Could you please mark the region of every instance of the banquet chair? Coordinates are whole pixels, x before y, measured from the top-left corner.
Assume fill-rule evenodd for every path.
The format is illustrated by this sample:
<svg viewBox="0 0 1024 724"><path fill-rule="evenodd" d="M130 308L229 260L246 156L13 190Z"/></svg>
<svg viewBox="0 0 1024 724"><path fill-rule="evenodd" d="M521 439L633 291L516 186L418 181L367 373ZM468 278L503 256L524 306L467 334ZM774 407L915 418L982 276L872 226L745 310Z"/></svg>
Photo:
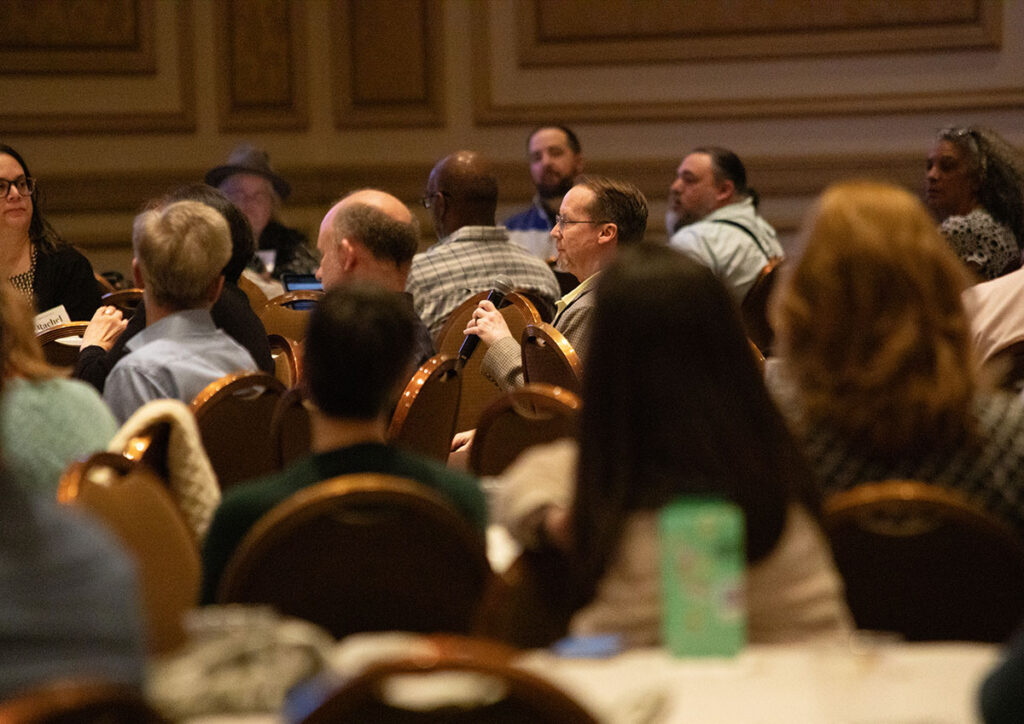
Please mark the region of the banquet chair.
<svg viewBox="0 0 1024 724"><path fill-rule="evenodd" d="M740 313L741 319L748 336L757 346L765 357L771 355L774 334L767 317L767 308L769 298L779 275L779 271L784 262L782 257L772 257L760 272L753 285L747 292L740 305Z"/></svg>
<svg viewBox="0 0 1024 724"><path fill-rule="evenodd" d="M294 339L278 334L268 334L268 340L275 369L274 374L288 389L299 384L301 374L302 345Z"/></svg>
<svg viewBox="0 0 1024 724"><path fill-rule="evenodd" d="M257 311L257 315L263 323L268 334L277 334L298 341L304 340L309 317L309 313L323 295L323 291L311 290L300 290L286 293L269 300Z"/></svg>
<svg viewBox="0 0 1024 724"><path fill-rule="evenodd" d="M130 686L87 677L85 673L82 678L59 679L31 687L0 703L0 721L4 724L171 724L168 720L149 704L138 689Z"/></svg>
<svg viewBox="0 0 1024 724"><path fill-rule="evenodd" d="M430 636L422 653L372 664L359 674L347 680L310 714L302 720L302 724L337 724L341 722L381 722L466 724L481 722L530 722L534 724L596 724L597 720L569 695L537 674L516 667L512 661L514 650L486 640L459 636ZM410 691L408 684L415 684L415 689Z"/></svg>
<svg viewBox="0 0 1024 724"><path fill-rule="evenodd" d="M938 640L1005 641L1024 617L1024 540L1005 523L968 500L958 491L915 481L893 480L859 485L826 498L822 522L844 581L848 602L859 628L898 632L910 641Z"/></svg>
<svg viewBox="0 0 1024 724"><path fill-rule="evenodd" d="M526 383L545 383L557 386L576 393L581 392L582 365L577 354L568 341L556 328L549 324L532 324L526 326L521 335L521 347L524 379Z"/></svg>
<svg viewBox="0 0 1024 724"><path fill-rule="evenodd" d="M247 297L251 308L254 312L260 310L270 300L265 292L254 282L243 273L239 278L237 284L239 288Z"/></svg>
<svg viewBox="0 0 1024 724"><path fill-rule="evenodd" d="M404 389L392 417L387 434L389 442L443 463L447 461L456 424L460 393L460 376L455 359L444 355L435 355L417 370Z"/></svg>
<svg viewBox="0 0 1024 724"><path fill-rule="evenodd" d="M475 427L482 411L503 393L500 388L485 376L480 368L486 351L486 345L477 345L474 352L461 368L461 388L456 431L468 430ZM478 303L487 297L488 292L481 292L467 299L451 314L437 337L437 352L456 359L465 337L463 333ZM540 323L540 316L533 304L524 296L515 291L506 296L499 309L506 322L513 337L518 339L527 325Z"/></svg>
<svg viewBox="0 0 1024 724"><path fill-rule="evenodd" d="M748 338L748 342L752 355L760 373L764 376L766 369L766 358L759 348L753 341Z"/></svg>
<svg viewBox="0 0 1024 724"><path fill-rule="evenodd" d="M143 297L143 290L136 288L117 290L102 295L101 300L103 305L113 306L123 313L124 318L130 318Z"/></svg>
<svg viewBox="0 0 1024 724"><path fill-rule="evenodd" d="M75 365L81 349L81 337L88 325L88 321L73 321L56 325L40 332L36 336L41 346L46 360L49 364L60 367L71 367Z"/></svg>
<svg viewBox="0 0 1024 724"><path fill-rule="evenodd" d="M574 435L576 418L581 406L580 397L566 389L542 383L529 383L503 395L484 411L480 418L470 452L470 469L476 476L495 476L502 472L528 447Z"/></svg>
<svg viewBox="0 0 1024 724"><path fill-rule="evenodd" d="M277 469L277 455L271 443L271 421L276 404L285 391L285 386L274 376L262 372L230 374L211 383L198 394L190 406L195 415L203 443L219 482L222 491L238 482L250 479Z"/></svg>
<svg viewBox="0 0 1024 724"><path fill-rule="evenodd" d="M355 632L390 630L421 632L468 632L491 574L482 535L436 492L411 480L378 474L342 475L299 491L264 515L246 535L228 564L218 590L218 603L260 603L273 605L280 613L316 622L338 638Z"/></svg>
<svg viewBox="0 0 1024 724"><path fill-rule="evenodd" d="M93 273L99 292L101 296L110 292L116 291L116 288L109 278L107 278L106 274L115 274L123 282L123 276L117 272L108 272L102 273L94 271Z"/></svg>
<svg viewBox="0 0 1024 724"><path fill-rule="evenodd" d="M167 480L169 475L169 462L168 458L171 428L171 423L167 421L160 421L148 426L131 437L124 446L122 453L127 459L145 464L163 480Z"/></svg>
<svg viewBox="0 0 1024 724"><path fill-rule="evenodd" d="M311 447L311 431L310 414L304 403L302 389L293 386L282 394L276 405L271 419L270 434L272 447L276 455L276 468L281 469L293 461L310 453Z"/></svg>
<svg viewBox="0 0 1024 724"><path fill-rule="evenodd" d="M151 652L159 654L171 651L186 642L182 616L197 604L200 584L200 558L195 539L162 480L145 465L133 462L116 453L100 452L70 465L62 477L58 489L58 499L61 503L80 507L102 520L123 543L126 549L136 560L147 631L146 638Z"/></svg>

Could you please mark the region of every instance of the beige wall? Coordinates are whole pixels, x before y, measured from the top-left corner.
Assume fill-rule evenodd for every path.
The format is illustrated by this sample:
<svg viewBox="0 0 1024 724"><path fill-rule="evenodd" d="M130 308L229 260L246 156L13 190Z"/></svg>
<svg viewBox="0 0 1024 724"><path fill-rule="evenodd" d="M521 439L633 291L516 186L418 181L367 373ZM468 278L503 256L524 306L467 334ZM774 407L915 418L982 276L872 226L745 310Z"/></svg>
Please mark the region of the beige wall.
<svg viewBox="0 0 1024 724"><path fill-rule="evenodd" d="M732 147L747 161L752 183L762 191L764 213L789 237L812 197L831 180L851 175L885 177L917 188L930 138L943 125L973 123L989 124L1019 146L1024 144L1024 0L842 0L775 3L773 16L763 17L763 3L582 0L192 0L9 0L15 20L0 31L0 138L20 149L46 188L51 221L101 267L127 270L130 219L143 200L183 181L198 180L241 139L263 145L296 190L282 216L312 235L331 200L354 187L371 184L393 191L412 204L419 196L429 168L436 159L461 147L485 150L499 163L503 213L527 202L531 189L522 156L525 133L538 122L566 121L579 132L590 169L636 180L652 200L651 237L663 237L664 196L684 150L708 142Z"/></svg>

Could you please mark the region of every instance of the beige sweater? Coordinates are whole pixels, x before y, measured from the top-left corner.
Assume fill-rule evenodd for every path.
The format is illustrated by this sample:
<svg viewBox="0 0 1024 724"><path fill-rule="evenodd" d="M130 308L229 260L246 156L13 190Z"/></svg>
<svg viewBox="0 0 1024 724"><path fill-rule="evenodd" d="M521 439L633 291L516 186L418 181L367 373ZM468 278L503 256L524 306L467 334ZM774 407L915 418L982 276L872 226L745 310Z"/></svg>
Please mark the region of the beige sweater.
<svg viewBox="0 0 1024 724"><path fill-rule="evenodd" d="M790 642L841 636L853 630L852 618L844 600L842 584L821 529L804 508L794 504L789 510L785 529L773 552L747 570L746 584L748 640L753 643ZM574 615L569 628L575 634L620 633L629 647L660 645L660 580L656 512L637 512L627 523L620 546L598 587L595 599ZM504 524L524 545L531 545L530 531L524 530L523 521L544 504L569 505L578 450L574 442L565 440L528 450L500 479L494 514L498 523Z"/></svg>

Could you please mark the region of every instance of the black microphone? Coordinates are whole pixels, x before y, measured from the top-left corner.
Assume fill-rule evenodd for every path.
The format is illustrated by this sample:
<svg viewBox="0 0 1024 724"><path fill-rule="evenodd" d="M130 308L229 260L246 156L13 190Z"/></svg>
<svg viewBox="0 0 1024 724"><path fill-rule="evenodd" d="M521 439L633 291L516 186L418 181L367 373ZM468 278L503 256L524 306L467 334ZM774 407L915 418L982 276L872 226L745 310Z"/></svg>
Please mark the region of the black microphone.
<svg viewBox="0 0 1024 724"><path fill-rule="evenodd" d="M507 294L513 291L514 285L511 279L503 275L499 275L494 281L492 288L487 295L486 300L492 302L496 308L499 306ZM461 364L465 364L475 350L481 338L474 334L466 335L458 353L458 358Z"/></svg>

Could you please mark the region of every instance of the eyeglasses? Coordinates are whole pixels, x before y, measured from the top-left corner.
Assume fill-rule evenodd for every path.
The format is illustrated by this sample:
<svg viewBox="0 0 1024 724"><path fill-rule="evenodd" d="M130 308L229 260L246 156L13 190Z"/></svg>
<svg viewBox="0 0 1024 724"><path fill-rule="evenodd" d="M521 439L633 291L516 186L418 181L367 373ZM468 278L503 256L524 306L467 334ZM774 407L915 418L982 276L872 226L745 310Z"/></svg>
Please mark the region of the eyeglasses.
<svg viewBox="0 0 1024 724"><path fill-rule="evenodd" d="M433 204L433 200L436 196L440 196L450 198L450 194L448 192L436 191L432 193L426 194L420 199L420 202L425 209L430 209Z"/></svg>
<svg viewBox="0 0 1024 724"><path fill-rule="evenodd" d="M9 194L11 186L16 188L21 196L28 196L34 193L36 183L35 178L24 176L12 180L0 178L0 198L6 198Z"/></svg>
<svg viewBox="0 0 1024 724"><path fill-rule="evenodd" d="M564 227L569 224L596 224L613 223L609 221L593 220L572 220L564 218L560 213L555 218L555 226L558 228L559 232L564 232Z"/></svg>

